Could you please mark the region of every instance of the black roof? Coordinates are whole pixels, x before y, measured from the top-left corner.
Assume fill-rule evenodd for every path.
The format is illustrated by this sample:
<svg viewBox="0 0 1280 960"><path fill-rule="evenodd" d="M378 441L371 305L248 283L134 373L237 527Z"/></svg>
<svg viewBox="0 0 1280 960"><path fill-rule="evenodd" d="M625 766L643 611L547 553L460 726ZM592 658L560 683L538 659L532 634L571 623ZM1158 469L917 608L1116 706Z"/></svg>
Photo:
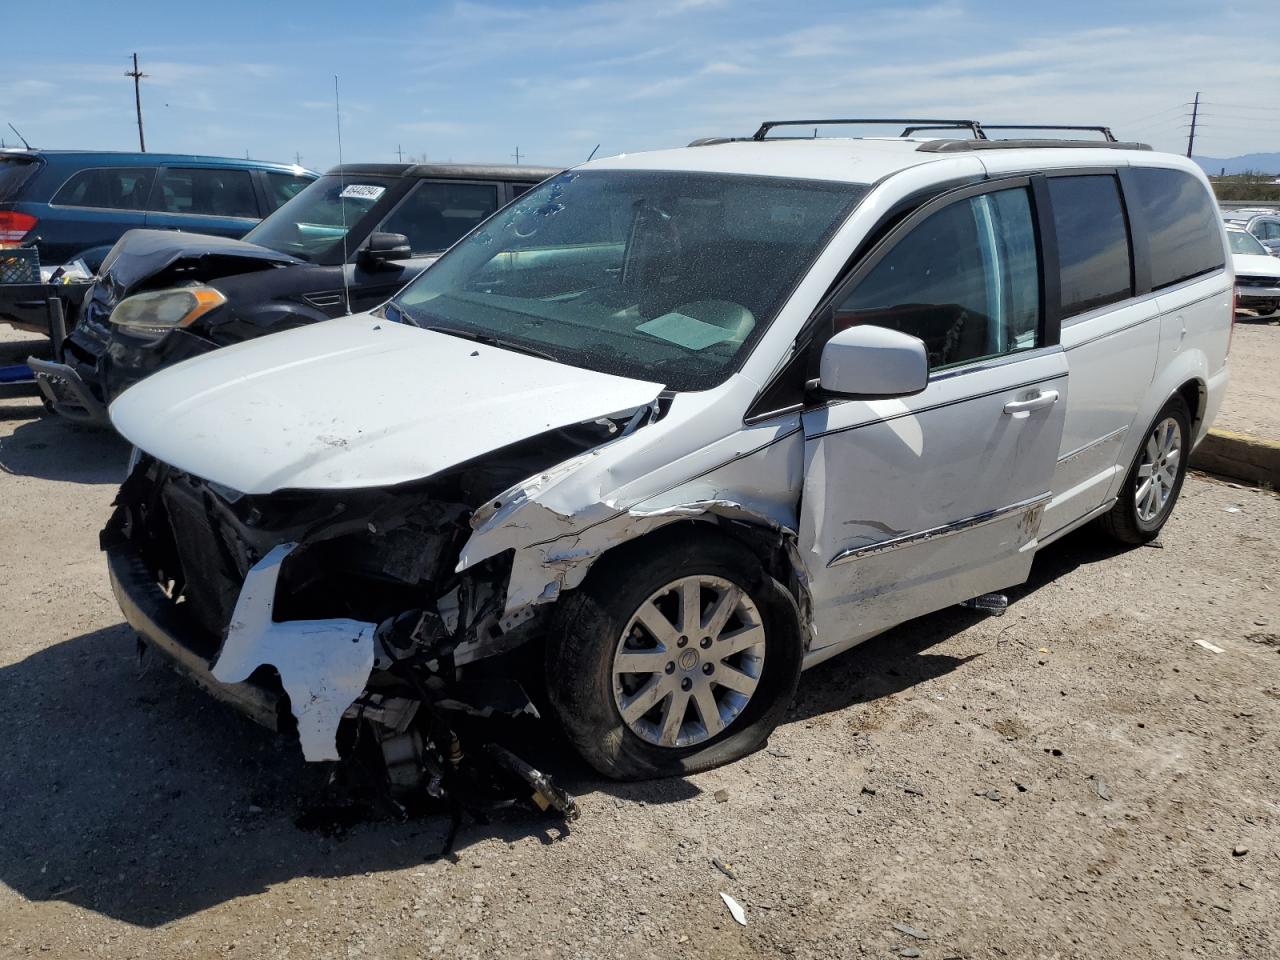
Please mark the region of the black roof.
<svg viewBox="0 0 1280 960"><path fill-rule="evenodd" d="M561 172L562 168L522 165L429 163L425 164L399 163L354 163L337 166L327 171L327 175L353 175L447 179L481 179L512 180L526 182L538 182Z"/></svg>

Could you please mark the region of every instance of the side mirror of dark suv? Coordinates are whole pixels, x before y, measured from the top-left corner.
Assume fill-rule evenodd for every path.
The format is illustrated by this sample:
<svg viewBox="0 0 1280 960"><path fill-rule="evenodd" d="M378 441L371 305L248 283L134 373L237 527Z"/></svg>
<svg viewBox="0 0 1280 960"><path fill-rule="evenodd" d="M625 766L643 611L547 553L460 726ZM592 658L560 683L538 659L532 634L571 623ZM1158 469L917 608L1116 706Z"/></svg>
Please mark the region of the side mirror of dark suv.
<svg viewBox="0 0 1280 960"><path fill-rule="evenodd" d="M375 269L386 262L411 259L413 253L408 239L404 234L376 232L371 234L365 247L360 251L359 258L360 265L370 269Z"/></svg>

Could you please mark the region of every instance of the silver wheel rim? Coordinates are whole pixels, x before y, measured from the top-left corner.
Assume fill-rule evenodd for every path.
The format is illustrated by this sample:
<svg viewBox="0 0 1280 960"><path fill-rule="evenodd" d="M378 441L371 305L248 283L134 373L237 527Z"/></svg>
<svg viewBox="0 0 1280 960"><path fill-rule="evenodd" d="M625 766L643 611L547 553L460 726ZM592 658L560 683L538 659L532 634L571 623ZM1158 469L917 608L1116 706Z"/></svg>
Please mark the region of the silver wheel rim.
<svg viewBox="0 0 1280 960"><path fill-rule="evenodd" d="M1181 432L1177 421L1170 417L1160 422L1148 437L1139 466L1134 497L1137 515L1142 522L1150 523L1160 516L1169 502L1178 473L1181 451Z"/></svg>
<svg viewBox="0 0 1280 960"><path fill-rule="evenodd" d="M692 746L715 737L736 720L756 691L765 660L766 636L759 610L744 590L727 580L705 574L676 579L652 594L632 616L617 643L612 666L612 684L615 703L624 722L632 732L650 744L672 748Z"/></svg>

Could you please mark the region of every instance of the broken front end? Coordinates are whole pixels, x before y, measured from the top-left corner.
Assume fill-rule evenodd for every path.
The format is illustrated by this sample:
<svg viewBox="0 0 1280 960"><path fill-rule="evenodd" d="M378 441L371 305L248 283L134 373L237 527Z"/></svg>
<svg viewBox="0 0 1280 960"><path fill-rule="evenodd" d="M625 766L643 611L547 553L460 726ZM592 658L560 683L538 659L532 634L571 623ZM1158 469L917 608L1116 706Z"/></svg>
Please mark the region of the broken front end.
<svg viewBox="0 0 1280 960"><path fill-rule="evenodd" d="M507 772L531 786L545 778L488 742L496 719L538 714L526 691L526 679L541 677L530 642L543 631L550 604L518 618L503 618L512 555L508 551L456 573L474 509L523 476L605 440L612 425L607 421L559 431L426 480L393 487L245 495L141 454L117 497L115 512L102 535L113 590L129 622L145 643L201 687L275 731L296 732L306 760L356 760L364 770L374 758L390 793L445 796L459 776L463 757L487 755ZM568 813L573 802L550 786L533 788L533 800Z"/></svg>

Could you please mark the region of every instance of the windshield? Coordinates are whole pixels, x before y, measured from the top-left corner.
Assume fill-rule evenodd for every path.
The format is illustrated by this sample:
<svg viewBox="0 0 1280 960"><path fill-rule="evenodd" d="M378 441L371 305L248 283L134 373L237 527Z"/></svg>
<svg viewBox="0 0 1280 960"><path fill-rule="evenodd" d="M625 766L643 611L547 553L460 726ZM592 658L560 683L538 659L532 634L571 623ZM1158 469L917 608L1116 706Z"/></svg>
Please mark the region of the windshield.
<svg viewBox="0 0 1280 960"><path fill-rule="evenodd" d="M248 232L243 239L250 242L309 261L318 262L334 260L333 253L337 251L336 260L342 260L340 246L344 237L381 198L392 181L382 178L345 175L321 177L305 188Z"/></svg>
<svg viewBox="0 0 1280 960"><path fill-rule="evenodd" d="M1254 255L1266 256L1268 252L1258 240L1249 233L1239 230L1227 230L1231 250L1233 254Z"/></svg>
<svg viewBox="0 0 1280 960"><path fill-rule="evenodd" d="M868 189L865 185L687 172L569 171L547 181L488 219L392 301L407 322L509 345L571 365L659 382L678 390L706 389L723 381L765 329L832 233Z"/></svg>

